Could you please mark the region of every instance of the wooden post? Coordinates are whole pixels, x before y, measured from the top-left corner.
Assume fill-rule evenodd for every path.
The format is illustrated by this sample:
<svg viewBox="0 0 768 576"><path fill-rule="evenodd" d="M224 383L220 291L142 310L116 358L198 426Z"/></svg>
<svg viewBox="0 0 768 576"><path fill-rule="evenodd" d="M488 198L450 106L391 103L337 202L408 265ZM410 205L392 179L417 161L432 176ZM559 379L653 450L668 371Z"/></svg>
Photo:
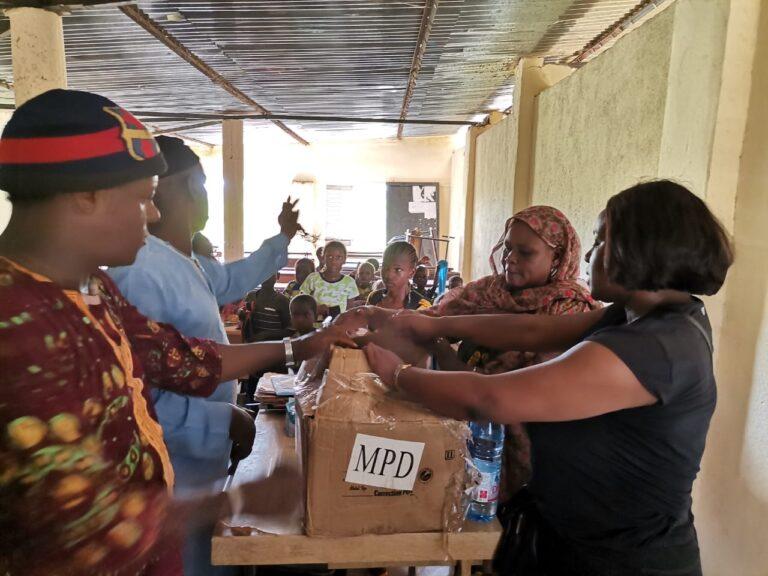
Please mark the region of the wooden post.
<svg viewBox="0 0 768 576"><path fill-rule="evenodd" d="M32 98L51 89L67 87L67 77L62 18L58 13L43 9L23 7L9 9L5 11L9 18L11 26L11 40L15 102L17 107Z"/></svg>
<svg viewBox="0 0 768 576"><path fill-rule="evenodd" d="M244 170L243 141L243 120L224 120L223 125L223 145L224 217L224 257L227 262L234 261L242 258L244 253L244 211L243 206Z"/></svg>

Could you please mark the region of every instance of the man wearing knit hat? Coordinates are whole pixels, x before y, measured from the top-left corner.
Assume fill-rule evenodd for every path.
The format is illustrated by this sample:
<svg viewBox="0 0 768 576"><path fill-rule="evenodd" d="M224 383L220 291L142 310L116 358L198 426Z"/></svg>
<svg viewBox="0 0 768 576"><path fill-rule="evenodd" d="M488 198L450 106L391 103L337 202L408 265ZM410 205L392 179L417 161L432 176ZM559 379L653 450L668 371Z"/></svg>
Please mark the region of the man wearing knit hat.
<svg viewBox="0 0 768 576"><path fill-rule="evenodd" d="M30 100L16 110L0 138L0 188L8 192L14 210L0 243L0 574L180 574L181 562L173 535L191 526L212 525L221 512L275 513L276 496L298 477L286 471L228 493L179 502L169 497L174 481L173 468L145 386L162 387L184 394L211 395L219 383L293 357L299 361L325 350L332 342L350 342L339 327L287 342L233 346L182 336L174 327L148 319L131 306L100 267L130 265L144 241L147 218L158 216L152 202L156 177L167 168L154 139L139 121L104 97L83 92L52 90Z"/></svg>
<svg viewBox="0 0 768 576"><path fill-rule="evenodd" d="M142 314L173 325L185 336L211 339L221 343L229 343L219 312L219 306L244 298L246 294L278 271L287 261L287 247L298 228L298 215L289 199L278 219L281 232L265 241L260 248L245 259L223 265L214 260L193 254L192 237L204 228L208 217L206 178L198 157L181 139L165 136L156 138L169 169L160 177L155 198L160 214L160 220L149 224L150 234L132 266L109 269L109 273L124 295ZM234 380L219 385L215 392L206 398L187 396L160 389L151 392L176 475L176 492L181 494L213 488L225 478L231 450L232 459L242 459L250 453L255 431L252 416L235 405L236 384ZM210 566L212 532L199 531L189 537L184 550L185 576L227 573L227 569Z"/></svg>

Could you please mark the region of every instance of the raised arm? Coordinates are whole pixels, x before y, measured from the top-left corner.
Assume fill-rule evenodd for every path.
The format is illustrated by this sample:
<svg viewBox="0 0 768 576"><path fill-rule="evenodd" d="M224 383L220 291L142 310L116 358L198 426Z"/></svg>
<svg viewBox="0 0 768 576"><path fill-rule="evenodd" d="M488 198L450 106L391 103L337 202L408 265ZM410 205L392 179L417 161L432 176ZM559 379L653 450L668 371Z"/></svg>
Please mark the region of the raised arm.
<svg viewBox="0 0 768 576"><path fill-rule="evenodd" d="M586 331L597 323L603 316L605 309L588 312L561 316L514 314L433 317L417 314L405 314L393 315L389 320L398 331L416 341L422 342L441 337L450 337L470 340L476 344L496 350L513 350L537 352L555 352L567 349L576 344Z"/></svg>
<svg viewBox="0 0 768 576"><path fill-rule="evenodd" d="M584 419L619 410L653 404L657 400L638 380L632 371L609 349L596 343L586 341L553 360L539 365L498 375L486 375L464 372L439 372L403 366L395 354L374 345L366 346L366 353L372 368L387 385L415 401L440 414L457 419L505 423L561 421Z"/></svg>
<svg viewBox="0 0 768 576"><path fill-rule="evenodd" d="M223 305L241 299L251 290L282 268L287 263L287 251L289 243L301 227L298 223L299 212L295 209L298 200L293 201L290 197L283 204L278 220L281 233L264 241L261 247L246 258L230 263L222 264L214 259L202 256L197 259L210 279L218 304Z"/></svg>

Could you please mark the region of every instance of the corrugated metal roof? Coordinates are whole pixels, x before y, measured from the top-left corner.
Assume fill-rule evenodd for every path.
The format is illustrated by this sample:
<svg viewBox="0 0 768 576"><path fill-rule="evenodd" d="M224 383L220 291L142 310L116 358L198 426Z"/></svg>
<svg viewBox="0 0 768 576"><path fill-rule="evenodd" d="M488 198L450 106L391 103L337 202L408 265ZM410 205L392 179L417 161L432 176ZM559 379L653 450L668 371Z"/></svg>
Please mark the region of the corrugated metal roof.
<svg viewBox="0 0 768 576"><path fill-rule="evenodd" d="M137 5L230 82L274 113L399 118L424 5L423 1L343 0L140 0ZM511 94L514 69L521 55L534 54L558 60L572 55L638 5L640 0L442 0L439 4L409 110L408 117L469 120L500 94ZM127 108L173 112L252 111L189 65L113 6L76 7L63 19L70 87L103 93ZM309 140L323 137L322 131L361 131L366 135L394 136L397 125L285 122ZM8 36L0 38L0 79L12 81L10 42ZM456 130L445 126L406 126L404 135L446 134ZM217 143L218 127L196 129L195 136ZM286 137L267 122L253 123ZM9 92L0 90L0 101L13 102ZM180 121L157 123L164 127L180 125Z"/></svg>

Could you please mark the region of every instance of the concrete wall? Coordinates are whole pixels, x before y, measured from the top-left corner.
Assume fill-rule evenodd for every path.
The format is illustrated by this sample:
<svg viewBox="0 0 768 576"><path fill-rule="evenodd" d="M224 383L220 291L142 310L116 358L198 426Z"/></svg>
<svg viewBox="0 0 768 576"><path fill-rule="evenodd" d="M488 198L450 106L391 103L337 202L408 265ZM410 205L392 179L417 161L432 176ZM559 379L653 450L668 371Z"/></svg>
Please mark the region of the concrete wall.
<svg viewBox="0 0 768 576"><path fill-rule="evenodd" d="M475 186L473 215L475 223L472 236L472 256L471 278L476 279L490 273L491 269L487 259L491 249L503 231L506 220L513 215L513 194L515 179L515 160L518 124L515 115L511 115L478 136L475 172Z"/></svg>
<svg viewBox="0 0 768 576"><path fill-rule="evenodd" d="M706 576L768 576L768 422L768 236L765 231L768 214L768 5L765 0L678 0L660 14L618 41L614 47L538 96L532 203L553 205L566 211L585 244L589 241L594 218L610 196L643 178L670 177L681 181L702 197L733 235L737 261L718 297L706 299L714 327L719 398L698 480L694 486L694 509ZM504 159L498 152L517 138L510 126L491 127L480 139L494 145L478 146L476 192L504 207L512 198L493 199L496 183L509 181L507 165L514 161L514 154ZM487 239L481 234L472 235L482 247L473 250L473 270L484 267ZM501 214L476 215L473 228L498 226Z"/></svg>
<svg viewBox="0 0 768 576"><path fill-rule="evenodd" d="M733 226L736 261L727 281L716 362L719 391L718 407L713 420L701 473L694 497L705 572L708 576L764 576L768 574L768 548L765 544L768 531L768 235L765 230L768 219L768 65L768 3L764 2L758 19L756 7L760 2L746 2L740 9L752 12L745 20L743 30L731 30L738 45L755 42L755 53L747 106L743 145L733 144L739 165L737 185L733 192L735 208ZM727 111L722 120L727 124L725 130L734 130L732 111ZM735 79L729 84L730 92L736 92L742 88ZM731 19L741 18L742 14L732 14ZM710 187L708 197L714 192Z"/></svg>
<svg viewBox="0 0 768 576"><path fill-rule="evenodd" d="M538 118L532 204L552 205L562 210L577 228L583 246L591 241L594 219L610 196L641 179L657 176L664 122L667 80L669 69L675 8L670 8L622 39L613 47L570 76L538 96Z"/></svg>
<svg viewBox="0 0 768 576"><path fill-rule="evenodd" d="M424 182L435 181L440 184L439 226L442 234L449 234L451 191L451 164L453 149L453 142L450 136L445 137L418 138L338 142L318 142L309 147L315 172L321 180L331 183L342 183L343 178L353 182Z"/></svg>

